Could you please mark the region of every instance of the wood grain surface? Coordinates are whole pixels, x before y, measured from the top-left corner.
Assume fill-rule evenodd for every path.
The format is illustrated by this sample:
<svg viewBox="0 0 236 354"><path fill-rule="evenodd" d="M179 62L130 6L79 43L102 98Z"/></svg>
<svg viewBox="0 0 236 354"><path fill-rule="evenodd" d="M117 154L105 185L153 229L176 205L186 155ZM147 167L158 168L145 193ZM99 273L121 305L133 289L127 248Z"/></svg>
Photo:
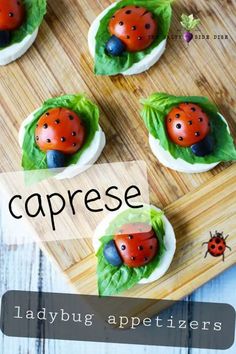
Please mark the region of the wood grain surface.
<svg viewBox="0 0 236 354"><path fill-rule="evenodd" d="M18 131L22 120L38 107L47 98L65 93L84 92L101 108L101 124L107 136L107 144L99 162L143 160L147 163L149 171L150 197L153 204L165 209L176 230L178 245L176 256L169 273L160 281L165 288L162 296L176 298L182 297L229 266L235 263L235 228L231 232L230 223L235 223L235 197L231 193L235 184L235 167L229 163L220 165L210 172L193 175L181 174L167 169L159 164L150 151L146 130L139 114L140 108L139 99L147 96L156 91L163 91L179 95L205 95L218 105L220 111L228 121L232 134L236 138L235 47L235 4L231 1L207 0L179 0L174 3L173 8L174 13L167 50L159 63L146 73L131 77L96 77L93 73L93 61L88 51L87 34L90 25L95 18L111 1L48 0L48 12L40 29L37 41L25 56L13 64L0 68L0 95L1 99L0 114L1 147L0 158L0 172L19 170L21 153L17 140ZM68 275L79 291L86 288L94 292L95 260L90 242L87 243L87 256L78 244L68 242L44 244L42 247L63 272ZM225 263L210 257L203 262L204 253L200 243L206 240L208 229L215 229L218 225L231 234L230 242L234 251L227 256ZM192 13L201 18L202 24L196 34L200 35L210 35L209 39L196 39L189 46L175 36L181 33L179 19L183 12ZM161 296L156 290L157 284L141 287L135 296ZM77 271L84 266L91 278L78 278ZM228 39L214 39L215 35L228 36ZM182 211L176 217L175 208Z"/></svg>

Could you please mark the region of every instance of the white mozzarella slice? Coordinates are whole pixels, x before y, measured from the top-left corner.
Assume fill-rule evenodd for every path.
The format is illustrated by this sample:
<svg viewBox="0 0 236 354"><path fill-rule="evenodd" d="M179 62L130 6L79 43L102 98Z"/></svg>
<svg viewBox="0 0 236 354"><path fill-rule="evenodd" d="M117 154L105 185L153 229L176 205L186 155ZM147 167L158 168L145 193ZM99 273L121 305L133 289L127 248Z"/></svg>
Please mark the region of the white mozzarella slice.
<svg viewBox="0 0 236 354"><path fill-rule="evenodd" d="M165 229L164 244L166 249L157 267L148 278L143 278L145 279L140 280L139 284L146 284L157 280L163 276L168 270L173 259L175 253L176 247L176 240L174 230L171 224L167 218L163 216L164 225ZM114 219L122 212L128 208L124 208L117 212L108 214L101 222L97 227L94 233L93 238L93 246L96 254L101 245L100 240L101 237L104 236L105 232ZM156 207L151 205L151 208L155 209L158 213L161 210Z"/></svg>

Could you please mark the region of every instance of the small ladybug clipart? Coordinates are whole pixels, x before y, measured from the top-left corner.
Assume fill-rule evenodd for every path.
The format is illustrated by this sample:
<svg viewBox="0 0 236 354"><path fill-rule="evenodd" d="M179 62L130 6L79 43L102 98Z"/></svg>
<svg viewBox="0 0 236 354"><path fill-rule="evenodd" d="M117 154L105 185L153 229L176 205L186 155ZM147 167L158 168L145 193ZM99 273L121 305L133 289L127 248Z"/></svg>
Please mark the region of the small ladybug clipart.
<svg viewBox="0 0 236 354"><path fill-rule="evenodd" d="M223 257L223 261L225 260L225 256L224 255L226 248L230 250L231 252L231 248L230 247L226 245L226 240L229 236L230 235L223 236L223 232L221 232L215 231L215 232L214 236L210 230L210 239L208 242L204 242L202 245L202 246L206 244L208 245L208 248L205 254L205 257L203 258L206 258L208 253L209 253L214 257L218 257L222 256Z"/></svg>

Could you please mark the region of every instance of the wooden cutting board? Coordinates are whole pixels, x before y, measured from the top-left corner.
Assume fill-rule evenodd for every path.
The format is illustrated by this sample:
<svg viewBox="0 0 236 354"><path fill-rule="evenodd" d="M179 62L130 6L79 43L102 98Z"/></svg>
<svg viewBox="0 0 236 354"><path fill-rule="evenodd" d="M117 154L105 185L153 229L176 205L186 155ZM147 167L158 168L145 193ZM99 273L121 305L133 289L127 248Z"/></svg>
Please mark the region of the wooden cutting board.
<svg viewBox="0 0 236 354"><path fill-rule="evenodd" d="M169 272L157 282L144 286L137 286L123 295L146 297L178 299L186 295L236 262L236 218L236 166L229 163L220 165L210 172L193 175L181 174L167 169L159 164L150 151L146 130L139 114L141 107L139 103L140 98L145 97L156 91L163 91L178 95L202 95L207 96L218 105L220 111L227 119L233 136L236 137L236 107L235 36L235 5L232 1L200 0L176 0L173 6L174 13L167 50L159 63L146 73L131 77L95 77L92 70L94 62L88 52L87 33L90 25L97 15L113 1L104 0L95 1L75 0L48 0L48 14L40 29L36 43L25 56L13 64L0 68L0 96L1 100L0 113L0 172L20 170L20 157L21 153L17 140L18 131L22 120L38 107L47 98L65 93L84 92L101 108L101 124L107 136L107 145L98 163L121 161L145 160L149 171L150 197L152 204L164 209L175 229L177 238L177 251ZM43 249L75 288L79 293L96 293L96 261L90 241L86 239L82 245L77 241L53 242L41 245ZM226 252L226 261L209 256L204 260L206 247L200 245L209 239L209 232L217 229L229 234L228 243L232 250ZM182 41L179 20L183 12L201 17L202 23L196 34L200 37L188 45ZM201 39L208 34L210 39Z"/></svg>

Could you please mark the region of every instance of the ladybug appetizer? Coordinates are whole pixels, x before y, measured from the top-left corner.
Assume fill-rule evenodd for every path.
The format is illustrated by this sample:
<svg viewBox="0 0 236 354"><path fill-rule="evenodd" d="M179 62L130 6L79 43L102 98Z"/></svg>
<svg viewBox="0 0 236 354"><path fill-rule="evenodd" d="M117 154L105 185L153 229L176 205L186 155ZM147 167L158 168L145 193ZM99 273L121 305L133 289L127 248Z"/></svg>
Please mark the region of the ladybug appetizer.
<svg viewBox="0 0 236 354"><path fill-rule="evenodd" d="M232 161L236 160L236 151L233 139L230 133L229 127L226 120L219 112L217 107L205 97L197 97L175 96L164 93L154 93L147 99L141 101L144 106L141 115L149 132L149 143L152 151L161 164L176 171L187 173L199 173L208 171L212 169L221 162L226 161Z"/></svg>
<svg viewBox="0 0 236 354"><path fill-rule="evenodd" d="M216 231L215 232L214 236L211 231L210 234L210 239L208 242L204 242L202 245L208 244L208 248L206 252L205 257L206 258L208 253L209 253L214 257L218 257L223 256L223 262L225 258L224 254L226 250L226 248L230 250L231 252L231 248L226 244L226 239L230 236L228 235L224 237L222 231L221 233Z"/></svg>
<svg viewBox="0 0 236 354"><path fill-rule="evenodd" d="M125 1L119 1L107 8L93 23L90 28L88 36L88 42L90 51L95 60L95 73L101 75L114 75L121 73L124 75L131 75L140 73L147 70L158 61L165 50L171 17L171 0L166 0L165 4L162 3L162 11L159 11L160 4L147 4L147 2L133 1L130 5Z"/></svg>
<svg viewBox="0 0 236 354"><path fill-rule="evenodd" d="M84 169L85 166L93 164L99 157L105 145L105 136L99 125L99 110L92 102L82 95L67 95L51 99L45 102L41 108L29 116L22 124L19 134L19 141L23 151L22 164L24 170L66 168L58 175L62 178L68 178L72 177Z"/></svg>
<svg viewBox="0 0 236 354"><path fill-rule="evenodd" d="M110 214L98 225L93 238L93 244L98 260L98 270L97 268L99 294L104 296L117 294L132 287L137 283L142 284L151 282L156 280L163 276L167 271L174 256L176 244L174 231L170 223L160 210L153 206L146 205L140 210L126 209L121 212Z"/></svg>
<svg viewBox="0 0 236 354"><path fill-rule="evenodd" d="M5 65L15 60L24 54L32 44L37 36L38 28L46 11L46 0L28 2L20 0L1 0L0 3L0 65Z"/></svg>

